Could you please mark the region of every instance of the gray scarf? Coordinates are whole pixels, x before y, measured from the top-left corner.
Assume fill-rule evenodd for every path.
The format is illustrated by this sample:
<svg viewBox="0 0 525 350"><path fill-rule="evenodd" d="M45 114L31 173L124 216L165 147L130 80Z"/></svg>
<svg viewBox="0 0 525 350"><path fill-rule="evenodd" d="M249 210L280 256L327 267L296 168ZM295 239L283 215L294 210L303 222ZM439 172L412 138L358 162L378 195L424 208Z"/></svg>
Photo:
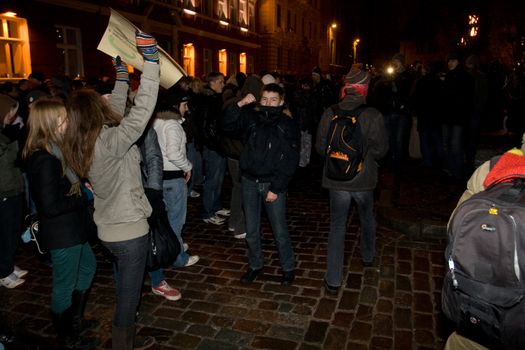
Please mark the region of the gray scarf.
<svg viewBox="0 0 525 350"><path fill-rule="evenodd" d="M60 148L55 144L51 142L51 154L61 161L62 167L63 175L65 175L70 182L71 186L70 190L67 195L69 196L73 196L81 197L80 179L76 174L70 167L66 165L63 155Z"/></svg>

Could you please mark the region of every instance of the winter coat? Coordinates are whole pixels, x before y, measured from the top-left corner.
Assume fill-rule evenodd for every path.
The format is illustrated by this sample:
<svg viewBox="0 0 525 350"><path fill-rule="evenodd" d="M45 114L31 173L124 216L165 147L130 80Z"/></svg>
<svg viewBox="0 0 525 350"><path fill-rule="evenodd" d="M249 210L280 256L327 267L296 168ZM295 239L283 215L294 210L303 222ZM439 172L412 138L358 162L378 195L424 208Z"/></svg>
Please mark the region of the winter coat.
<svg viewBox="0 0 525 350"><path fill-rule="evenodd" d="M181 114L171 111L164 111L158 113L153 123L153 127L156 132L163 159L163 171L178 171L187 172L192 169L192 165L186 155L186 135L182 126L184 119L179 115Z"/></svg>
<svg viewBox="0 0 525 350"><path fill-rule="evenodd" d="M156 133L152 126L149 125L137 144L139 147L142 161L141 162L142 177L144 188L147 188L161 191L163 188L163 161L162 154Z"/></svg>
<svg viewBox="0 0 525 350"><path fill-rule="evenodd" d="M88 201L84 196L68 195L72 185L65 175L60 160L44 150L38 150L31 154L27 162L27 173L30 191L38 213L39 225L38 236L40 247L44 250L49 250L67 248L87 242L90 234L94 228L91 216L88 210Z"/></svg>
<svg viewBox="0 0 525 350"><path fill-rule="evenodd" d="M95 208L94 219L97 225L99 238L103 241L112 242L118 242L137 238L146 235L149 229L147 219L151 213L151 207L145 195L141 179L140 162L141 158L138 148L135 144L142 134L155 108L160 80L159 65L155 64L145 63L138 91L128 116L122 119L120 125L113 127L103 126L95 145L94 158L88 176L94 190L94 200ZM127 98L128 85L124 82L117 81L111 96L111 104L124 111L125 103L112 102Z"/></svg>
<svg viewBox="0 0 525 350"><path fill-rule="evenodd" d="M444 88L444 97L443 104L444 108L443 115L445 124L464 126L467 126L468 121L473 108L474 81L470 75L459 65L456 69L448 71L445 77Z"/></svg>
<svg viewBox="0 0 525 350"><path fill-rule="evenodd" d="M12 129L20 129L14 125L9 125L1 128L0 131L0 198L9 197L21 194L23 191L23 183L22 172L16 163L18 156L18 151L19 149L16 137L18 132Z"/></svg>
<svg viewBox="0 0 525 350"><path fill-rule="evenodd" d="M356 192L361 191L369 191L376 188L378 176L378 168L377 161L387 153L388 149L388 138L384 123L383 117L379 111L371 106L362 111L359 117L359 122L364 140L364 158L362 171L357 174L354 178L348 181L337 181L329 179L326 175L326 165L323 171L322 186L328 189L339 190L343 190ZM328 108L322 116L318 129L315 147L318 153L324 157L328 141L328 132L333 114L332 108ZM365 98L359 95L349 94L338 104L340 109L347 110L353 110L365 103Z"/></svg>

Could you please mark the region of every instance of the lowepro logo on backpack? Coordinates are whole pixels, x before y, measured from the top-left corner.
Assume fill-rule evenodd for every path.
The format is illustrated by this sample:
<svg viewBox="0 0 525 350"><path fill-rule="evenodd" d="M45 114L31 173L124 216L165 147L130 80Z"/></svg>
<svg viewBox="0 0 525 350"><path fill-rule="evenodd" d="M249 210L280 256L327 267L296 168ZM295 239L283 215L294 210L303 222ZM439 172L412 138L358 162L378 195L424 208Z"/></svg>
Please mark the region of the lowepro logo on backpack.
<svg viewBox="0 0 525 350"><path fill-rule="evenodd" d="M449 241L446 252L449 269L445 277L442 294L442 307L446 316L456 324L459 333L492 349L525 349L525 271L525 180L516 179L510 182L494 184L463 202L456 210L449 225L448 237Z"/></svg>
<svg viewBox="0 0 525 350"><path fill-rule="evenodd" d="M364 150L363 141L363 136L359 122L359 114L367 107L363 105L353 110L341 110L337 104L331 107L334 114L331 121L328 134L328 143L326 151L326 176L330 179L338 181L348 181L352 179L362 170L363 154Z"/></svg>

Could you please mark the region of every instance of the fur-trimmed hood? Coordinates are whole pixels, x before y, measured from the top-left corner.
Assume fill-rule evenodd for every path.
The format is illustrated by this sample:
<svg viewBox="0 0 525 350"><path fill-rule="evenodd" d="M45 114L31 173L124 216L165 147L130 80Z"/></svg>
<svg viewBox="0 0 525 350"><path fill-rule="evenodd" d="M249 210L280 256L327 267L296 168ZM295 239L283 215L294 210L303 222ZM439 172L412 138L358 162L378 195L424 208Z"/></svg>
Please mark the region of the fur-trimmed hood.
<svg viewBox="0 0 525 350"><path fill-rule="evenodd" d="M181 115L180 112L172 110L168 110L164 111L161 111L157 112L155 117L156 119L165 120L171 120L184 121L184 119Z"/></svg>

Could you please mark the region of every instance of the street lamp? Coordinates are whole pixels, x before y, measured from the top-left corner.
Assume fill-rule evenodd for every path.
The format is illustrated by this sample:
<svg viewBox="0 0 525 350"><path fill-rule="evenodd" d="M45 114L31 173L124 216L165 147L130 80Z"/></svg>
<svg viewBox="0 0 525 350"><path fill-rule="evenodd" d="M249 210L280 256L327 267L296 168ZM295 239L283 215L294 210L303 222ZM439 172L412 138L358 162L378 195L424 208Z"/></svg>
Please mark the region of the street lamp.
<svg viewBox="0 0 525 350"><path fill-rule="evenodd" d="M357 39L354 40L353 45L353 52L354 60L354 64L357 63L357 45L358 45L360 41L361 40L357 38Z"/></svg>

